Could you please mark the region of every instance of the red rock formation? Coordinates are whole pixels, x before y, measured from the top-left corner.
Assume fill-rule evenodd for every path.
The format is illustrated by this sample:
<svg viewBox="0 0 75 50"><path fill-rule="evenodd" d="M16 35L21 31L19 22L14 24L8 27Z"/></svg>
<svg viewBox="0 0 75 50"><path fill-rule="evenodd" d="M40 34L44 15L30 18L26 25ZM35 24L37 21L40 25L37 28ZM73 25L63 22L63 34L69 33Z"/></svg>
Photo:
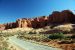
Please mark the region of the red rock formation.
<svg viewBox="0 0 75 50"><path fill-rule="evenodd" d="M46 16L42 16L37 18L31 19L24 18L16 20L16 22L9 23L2 25L0 25L0 29L3 29L1 28L5 29L18 28L16 27L23 28L30 27L35 28L39 28L44 27L50 24L57 24L70 23L75 23L75 16L72 12L68 10L65 10L61 12L55 11L50 15L48 17Z"/></svg>
<svg viewBox="0 0 75 50"><path fill-rule="evenodd" d="M0 24L0 30L4 30L5 29L5 25Z"/></svg>
<svg viewBox="0 0 75 50"><path fill-rule="evenodd" d="M49 22L53 24L54 24L57 23L55 24L60 23L58 24L63 23L70 23L75 22L72 20L75 20L75 16L72 12L68 10L65 10L61 12L56 11L54 12L50 15L49 16Z"/></svg>
<svg viewBox="0 0 75 50"><path fill-rule="evenodd" d="M39 26L39 28L42 27L46 26L47 25L48 17L44 16L42 16L38 18L34 18L34 20L32 22L32 27L34 28L38 28Z"/></svg>
<svg viewBox="0 0 75 50"><path fill-rule="evenodd" d="M23 28L26 27L32 27L31 20L30 19L22 18L23 19L19 19L15 22L17 23L17 27Z"/></svg>
<svg viewBox="0 0 75 50"><path fill-rule="evenodd" d="M6 30L7 29L16 28L17 25L16 22L14 22L10 23L4 24Z"/></svg>

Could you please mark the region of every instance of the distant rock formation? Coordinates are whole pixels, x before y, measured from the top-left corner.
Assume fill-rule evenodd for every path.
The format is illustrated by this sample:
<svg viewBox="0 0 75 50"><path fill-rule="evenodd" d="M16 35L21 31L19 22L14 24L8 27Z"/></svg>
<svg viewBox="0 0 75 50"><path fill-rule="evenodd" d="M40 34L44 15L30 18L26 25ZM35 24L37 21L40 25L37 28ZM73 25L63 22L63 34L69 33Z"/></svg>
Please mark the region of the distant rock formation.
<svg viewBox="0 0 75 50"><path fill-rule="evenodd" d="M54 11L51 15L47 16L43 16L31 19L24 18L20 19L17 19L16 22L9 23L5 24L1 25L3 24L0 25L0 30L3 29L3 30L6 29L19 28L17 27L22 28L30 27L35 28L39 28L44 27L51 24L60 24L71 23L75 23L75 15L69 10L63 10L65 11L57 12L59 11Z"/></svg>
<svg viewBox="0 0 75 50"><path fill-rule="evenodd" d="M49 22L54 24L58 24L57 23L59 24L64 23L74 23L75 21L75 16L72 12L68 10L65 10L61 12L55 11L50 15L49 16Z"/></svg>
<svg viewBox="0 0 75 50"><path fill-rule="evenodd" d="M26 27L32 27L31 20L32 19L21 18L23 19L18 19L16 22L17 27L23 28Z"/></svg>
<svg viewBox="0 0 75 50"><path fill-rule="evenodd" d="M1 24L0 25L0 30L5 30L5 25Z"/></svg>

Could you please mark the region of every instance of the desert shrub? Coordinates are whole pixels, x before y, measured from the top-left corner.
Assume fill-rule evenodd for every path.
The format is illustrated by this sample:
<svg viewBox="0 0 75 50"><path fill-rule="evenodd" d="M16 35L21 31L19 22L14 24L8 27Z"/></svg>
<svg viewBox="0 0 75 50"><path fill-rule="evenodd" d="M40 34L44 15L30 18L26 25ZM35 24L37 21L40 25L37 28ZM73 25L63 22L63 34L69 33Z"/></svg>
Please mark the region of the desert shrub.
<svg viewBox="0 0 75 50"><path fill-rule="evenodd" d="M71 40L71 36L64 36L64 40Z"/></svg>
<svg viewBox="0 0 75 50"><path fill-rule="evenodd" d="M1 50L10 50L8 48L4 48Z"/></svg>
<svg viewBox="0 0 75 50"><path fill-rule="evenodd" d="M56 26L57 26L55 23L53 26L52 24L50 28L52 29Z"/></svg>
<svg viewBox="0 0 75 50"><path fill-rule="evenodd" d="M58 43L61 44L71 44L75 42L70 40L65 40Z"/></svg>
<svg viewBox="0 0 75 50"><path fill-rule="evenodd" d="M44 42L49 42L50 40L48 37L48 35L41 35L43 36L39 36L41 37L40 40Z"/></svg>
<svg viewBox="0 0 75 50"><path fill-rule="evenodd" d="M72 35L71 38L74 39L75 39L75 35Z"/></svg>
<svg viewBox="0 0 75 50"><path fill-rule="evenodd" d="M27 34L36 34L36 32L30 32Z"/></svg>
<svg viewBox="0 0 75 50"><path fill-rule="evenodd" d="M8 50L9 45L8 44L8 43L5 39L5 37L1 36L0 37L0 50Z"/></svg>
<svg viewBox="0 0 75 50"><path fill-rule="evenodd" d="M56 33L49 35L49 37L47 38L52 39L63 39L64 38L64 34L62 33Z"/></svg>

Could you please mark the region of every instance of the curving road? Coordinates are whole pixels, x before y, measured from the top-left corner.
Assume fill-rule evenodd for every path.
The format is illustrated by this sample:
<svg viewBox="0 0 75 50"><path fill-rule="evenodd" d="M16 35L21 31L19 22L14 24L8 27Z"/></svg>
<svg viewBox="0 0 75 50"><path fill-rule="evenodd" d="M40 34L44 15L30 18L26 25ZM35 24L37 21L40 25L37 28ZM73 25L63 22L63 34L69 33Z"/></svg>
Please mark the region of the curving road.
<svg viewBox="0 0 75 50"><path fill-rule="evenodd" d="M59 49L46 46L33 43L26 41L21 40L17 38L14 36L10 37L9 38L8 42L9 42L18 46L21 48L23 48L25 50L59 50Z"/></svg>

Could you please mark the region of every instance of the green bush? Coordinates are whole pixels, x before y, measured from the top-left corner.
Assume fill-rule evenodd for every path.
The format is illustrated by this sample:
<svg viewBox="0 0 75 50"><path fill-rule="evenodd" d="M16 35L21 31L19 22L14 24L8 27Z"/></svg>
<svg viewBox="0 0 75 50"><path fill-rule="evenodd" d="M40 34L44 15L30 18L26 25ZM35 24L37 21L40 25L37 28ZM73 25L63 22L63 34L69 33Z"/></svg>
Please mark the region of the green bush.
<svg viewBox="0 0 75 50"><path fill-rule="evenodd" d="M62 33L56 33L49 35L49 37L47 38L52 39L63 39L64 38L64 34Z"/></svg>

